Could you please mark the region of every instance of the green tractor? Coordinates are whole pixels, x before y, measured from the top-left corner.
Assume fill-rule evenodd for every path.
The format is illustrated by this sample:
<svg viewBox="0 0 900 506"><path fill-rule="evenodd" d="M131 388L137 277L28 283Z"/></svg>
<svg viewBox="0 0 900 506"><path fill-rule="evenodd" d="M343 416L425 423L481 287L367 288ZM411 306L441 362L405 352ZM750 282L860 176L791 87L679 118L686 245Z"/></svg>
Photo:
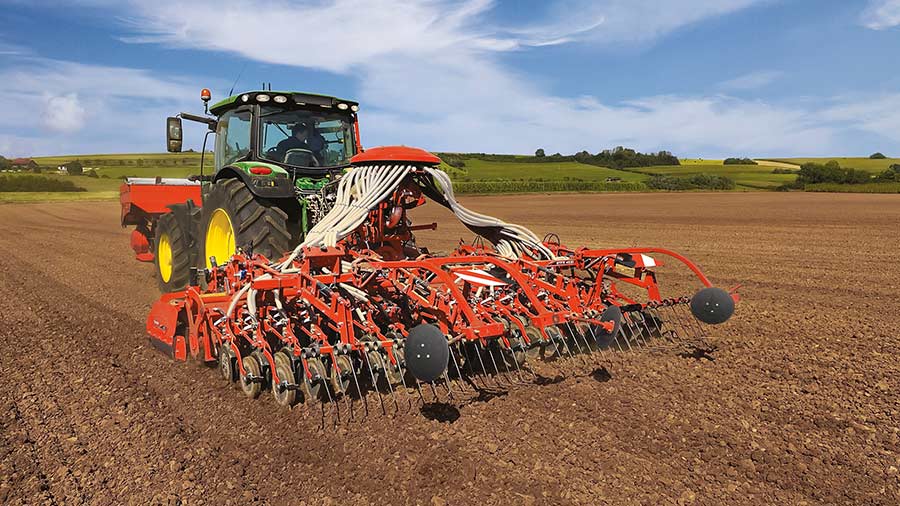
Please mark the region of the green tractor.
<svg viewBox="0 0 900 506"><path fill-rule="evenodd" d="M138 225L132 237L132 245L141 260L155 260L160 289L169 292L184 288L189 282L192 268L211 268L215 262L225 262L238 248L276 258L296 245L310 227L330 209L328 185L337 180L350 165L351 158L362 151L359 140L356 102L317 94L260 90L237 94L208 107L208 115L181 114L167 119L167 148L170 153L182 150L182 119L203 123L215 134L214 169L211 175L203 175L204 156L201 160L201 175L182 180L160 179L128 180L122 189L123 225ZM200 97L208 105L210 94L204 89Z"/></svg>

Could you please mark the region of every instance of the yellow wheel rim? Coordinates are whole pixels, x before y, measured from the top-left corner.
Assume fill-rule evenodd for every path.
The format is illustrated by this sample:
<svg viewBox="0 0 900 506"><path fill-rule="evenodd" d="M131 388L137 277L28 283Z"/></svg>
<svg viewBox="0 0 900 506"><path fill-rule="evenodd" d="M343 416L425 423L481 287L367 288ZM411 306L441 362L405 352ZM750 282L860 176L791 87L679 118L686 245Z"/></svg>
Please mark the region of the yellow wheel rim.
<svg viewBox="0 0 900 506"><path fill-rule="evenodd" d="M157 256L160 276L165 283L169 282L172 276L173 266L173 257L171 243L170 239L167 233L162 233L160 237L157 249Z"/></svg>
<svg viewBox="0 0 900 506"><path fill-rule="evenodd" d="M224 209L218 208L213 213L208 225L206 233L205 252L205 259L207 268L213 268L209 257L215 257L216 261L220 265L228 260L236 252L236 246L233 227L230 218Z"/></svg>

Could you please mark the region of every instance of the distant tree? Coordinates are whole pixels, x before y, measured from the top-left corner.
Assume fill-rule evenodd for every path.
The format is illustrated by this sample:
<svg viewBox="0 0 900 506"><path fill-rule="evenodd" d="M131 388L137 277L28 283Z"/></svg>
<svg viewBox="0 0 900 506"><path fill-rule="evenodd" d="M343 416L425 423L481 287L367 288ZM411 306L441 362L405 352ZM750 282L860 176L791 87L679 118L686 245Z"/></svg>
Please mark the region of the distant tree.
<svg viewBox="0 0 900 506"><path fill-rule="evenodd" d="M38 165L35 165L30 167L30 169L32 173L38 174L42 173L42 167Z"/></svg>
<svg viewBox="0 0 900 506"><path fill-rule="evenodd" d="M68 175L82 175L84 171L82 163L78 160L74 160L63 165L67 170Z"/></svg>
<svg viewBox="0 0 900 506"><path fill-rule="evenodd" d="M726 158L723 162L724 165L757 165L757 162L749 158Z"/></svg>
<svg viewBox="0 0 900 506"><path fill-rule="evenodd" d="M864 171L852 168L842 168L837 161L831 160L823 165L815 163L806 163L802 165L798 175L797 181L799 185L822 183L855 184L870 182L872 178L870 174Z"/></svg>
<svg viewBox="0 0 900 506"><path fill-rule="evenodd" d="M887 157L883 154L879 152L876 152L869 156L870 159L886 159Z"/></svg>
<svg viewBox="0 0 900 506"><path fill-rule="evenodd" d="M536 150L535 155L537 157L546 157L545 152L543 148L540 148Z"/></svg>
<svg viewBox="0 0 900 506"><path fill-rule="evenodd" d="M11 161L2 156L0 156L0 170L8 170L12 167Z"/></svg>
<svg viewBox="0 0 900 506"><path fill-rule="evenodd" d="M95 178L99 178L99 176L96 170L92 170L85 172L85 174L88 177Z"/></svg>

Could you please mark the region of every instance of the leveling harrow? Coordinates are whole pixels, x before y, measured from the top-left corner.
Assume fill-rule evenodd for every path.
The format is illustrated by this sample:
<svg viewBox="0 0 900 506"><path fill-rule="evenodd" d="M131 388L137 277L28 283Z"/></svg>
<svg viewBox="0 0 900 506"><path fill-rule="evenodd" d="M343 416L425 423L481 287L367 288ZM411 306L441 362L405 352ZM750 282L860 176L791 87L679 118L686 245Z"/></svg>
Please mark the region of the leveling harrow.
<svg viewBox="0 0 900 506"><path fill-rule="evenodd" d="M407 399L454 394L454 388L475 387L497 377L527 382L534 377L533 361L577 360L703 334L702 325L724 323L732 314L737 296L713 286L696 265L674 252L655 248L602 249L568 248L553 236L540 240L528 229L470 211L456 202L448 176L437 168L439 159L423 151L406 148L375 148L353 158L353 167L322 192L331 194L330 206L294 249L269 257L243 244L231 258L209 258L206 268L191 268L188 287L162 296L153 307L146 326L154 344L180 361L190 356L216 363L223 378L254 398L268 388L280 405L355 402L376 393L383 411L399 409ZM434 256L416 245L413 232L437 225L413 225L406 213L428 199L448 208L485 242L462 245L447 256ZM690 296L662 299L655 270L662 255L688 266L705 288Z"/></svg>

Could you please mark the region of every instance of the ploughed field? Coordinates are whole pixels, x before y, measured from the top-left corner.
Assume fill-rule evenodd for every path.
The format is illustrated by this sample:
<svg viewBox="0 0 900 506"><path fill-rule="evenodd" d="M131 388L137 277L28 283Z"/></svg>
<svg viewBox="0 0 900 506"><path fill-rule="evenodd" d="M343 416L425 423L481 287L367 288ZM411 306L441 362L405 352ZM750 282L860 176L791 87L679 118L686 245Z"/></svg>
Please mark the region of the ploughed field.
<svg viewBox="0 0 900 506"><path fill-rule="evenodd" d="M900 504L900 280L900 197L887 195L755 194L689 194L601 194L468 197L462 202L473 209L532 227L537 233L556 232L568 245L669 247L695 260L716 283L727 288L742 282L743 299L733 319L700 346L638 351L599 359L599 366L559 365L560 378L462 400L456 407L413 411L388 420L380 415L334 426L310 409L281 410L267 394L253 402L221 381L215 370L196 363L176 364L152 349L144 334L144 317L157 295L152 266L134 261L114 202L0 205L0 378L0 504L886 504ZM418 223L440 220L437 232L420 233L420 242L445 251L470 234L432 203L413 214ZM674 271L671 284L682 285L688 278Z"/></svg>

